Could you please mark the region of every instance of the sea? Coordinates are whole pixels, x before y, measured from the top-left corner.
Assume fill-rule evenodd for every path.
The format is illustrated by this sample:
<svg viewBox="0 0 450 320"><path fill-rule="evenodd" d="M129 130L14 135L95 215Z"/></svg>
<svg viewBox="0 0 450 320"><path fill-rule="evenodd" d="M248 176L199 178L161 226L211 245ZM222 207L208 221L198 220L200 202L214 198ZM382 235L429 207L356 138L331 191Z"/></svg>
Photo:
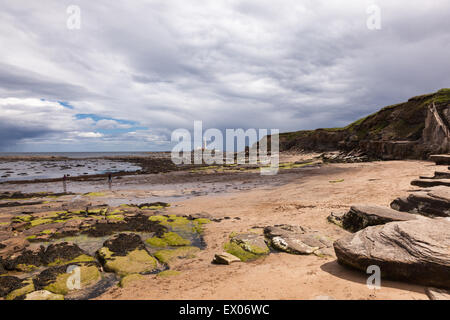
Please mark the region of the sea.
<svg viewBox="0 0 450 320"><path fill-rule="evenodd" d="M62 178L64 175L69 176L79 176L97 174L113 173L122 171L133 172L140 170L142 168L135 163L124 160L123 157L135 156L150 157L162 157L167 156L167 153L159 152L0 152L0 182L25 180L46 179ZM123 158L115 161L114 157Z"/></svg>

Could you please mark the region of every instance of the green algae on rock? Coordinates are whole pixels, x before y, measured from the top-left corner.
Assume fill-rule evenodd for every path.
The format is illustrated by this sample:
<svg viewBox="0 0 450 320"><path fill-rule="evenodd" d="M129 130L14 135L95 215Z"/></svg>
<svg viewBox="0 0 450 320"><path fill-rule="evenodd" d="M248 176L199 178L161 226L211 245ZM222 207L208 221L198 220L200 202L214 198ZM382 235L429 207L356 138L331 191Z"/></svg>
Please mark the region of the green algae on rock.
<svg viewBox="0 0 450 320"><path fill-rule="evenodd" d="M161 248L169 246L168 245L166 241L158 237L152 237L145 240L146 243L153 247L157 247Z"/></svg>
<svg viewBox="0 0 450 320"><path fill-rule="evenodd" d="M162 238L168 245L173 246L183 246L190 245L192 241L185 239L176 233L174 232L168 232L163 234Z"/></svg>
<svg viewBox="0 0 450 320"><path fill-rule="evenodd" d="M125 276L130 274L139 273L144 274L156 271L157 267L157 261L148 253L142 240L137 234L131 234L121 233L104 242L103 247L97 251L97 255L104 268L104 271L113 272L121 276Z"/></svg>
<svg viewBox="0 0 450 320"><path fill-rule="evenodd" d="M119 286L123 288L129 287L131 283L141 281L146 278L143 275L134 273L136 274L131 274L127 275L120 280Z"/></svg>
<svg viewBox="0 0 450 320"><path fill-rule="evenodd" d="M6 296L6 300L13 300L22 298L25 295L35 290L35 288L32 279L27 279L22 282L22 287L19 288L12 291Z"/></svg>
<svg viewBox="0 0 450 320"><path fill-rule="evenodd" d="M64 271L58 274L54 280L49 282L43 289L47 290L56 294L60 294L64 295L68 294L72 290L83 289L87 287L91 286L95 284L101 280L101 274L99 270L96 265L81 265L79 270L74 272L79 272L80 278L80 288L72 287L69 286L70 281L69 277L71 277L73 273L67 273L65 267L58 267L60 271Z"/></svg>
<svg viewBox="0 0 450 320"><path fill-rule="evenodd" d="M181 247L174 249L166 249L157 251L154 255L159 261L163 263L168 264L172 261L177 258L194 258L196 253L200 251L201 250L197 247L189 246L184 246L186 247Z"/></svg>
<svg viewBox="0 0 450 320"><path fill-rule="evenodd" d="M145 249L135 250L130 252L125 256L114 256L112 252L108 248L104 247L98 251L98 255L101 260L104 261L103 266L105 271L117 273L120 276L125 276L130 274L139 273L149 273L155 271L157 267L157 262Z"/></svg>
<svg viewBox="0 0 450 320"><path fill-rule="evenodd" d="M172 270L166 270L164 271L163 271L157 274L157 277L165 278L168 277L176 276L181 274L181 272L180 271Z"/></svg>
<svg viewBox="0 0 450 320"><path fill-rule="evenodd" d="M249 261L257 259L262 257L270 253L270 248L265 244L264 236L252 233L245 233L243 234L239 234L233 235L228 243L226 243L224 247L225 251L237 257L243 261Z"/></svg>

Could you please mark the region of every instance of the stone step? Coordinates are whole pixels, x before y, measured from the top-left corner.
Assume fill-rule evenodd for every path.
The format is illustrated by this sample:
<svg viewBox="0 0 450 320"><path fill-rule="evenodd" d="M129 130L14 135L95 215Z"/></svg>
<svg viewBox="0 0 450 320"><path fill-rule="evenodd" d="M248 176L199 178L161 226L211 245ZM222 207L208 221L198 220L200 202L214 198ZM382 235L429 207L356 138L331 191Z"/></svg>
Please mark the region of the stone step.
<svg viewBox="0 0 450 320"><path fill-rule="evenodd" d="M407 197L397 198L391 204L391 208L404 212L414 213L434 217L450 217L450 188L444 187L436 187L429 191L425 192L419 192L411 194Z"/></svg>
<svg viewBox="0 0 450 320"><path fill-rule="evenodd" d="M426 288L425 292L431 301L432 300L444 300L449 301L450 299L450 291L442 289L429 287L431 288Z"/></svg>
<svg viewBox="0 0 450 320"><path fill-rule="evenodd" d="M339 218L342 223L342 227L347 230L352 232L356 232L369 226L379 225L395 221L404 221L413 220L419 218L418 216L410 213L402 212L386 207L373 205L356 205L351 207L349 211L341 217Z"/></svg>
<svg viewBox="0 0 450 320"><path fill-rule="evenodd" d="M430 155L429 159L434 162L437 164L435 165L450 165L450 154L443 154L439 155Z"/></svg>
<svg viewBox="0 0 450 320"><path fill-rule="evenodd" d="M450 172L439 171L435 171L434 175L435 176L431 177L420 176L420 179L450 179Z"/></svg>
<svg viewBox="0 0 450 320"><path fill-rule="evenodd" d="M426 179L416 179L411 182L411 185L427 188L430 187L440 186L444 186L449 187L450 185L450 179L433 179L430 178Z"/></svg>

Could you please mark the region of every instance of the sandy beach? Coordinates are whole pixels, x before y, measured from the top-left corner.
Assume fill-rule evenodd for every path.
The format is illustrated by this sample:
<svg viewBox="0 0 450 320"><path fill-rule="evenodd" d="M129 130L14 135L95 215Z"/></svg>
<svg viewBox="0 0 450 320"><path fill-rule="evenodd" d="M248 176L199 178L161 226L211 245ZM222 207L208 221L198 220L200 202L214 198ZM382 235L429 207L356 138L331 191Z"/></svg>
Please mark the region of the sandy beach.
<svg viewBox="0 0 450 320"><path fill-rule="evenodd" d="M321 233L333 241L350 233L326 220L331 212L345 212L354 204L366 204L388 206L394 198L403 196L420 189L409 184L420 175L431 175L434 171L445 168L426 161L393 161L356 163L324 164L314 158L317 154L286 154L281 156L281 163L291 163L312 160L314 164L295 168L282 169L276 176L261 176L258 170L237 170L221 171L216 168L143 175L123 176L113 182L111 191L103 179L70 182L68 189L74 195L68 195L36 205L0 208L2 222L26 208L27 213L49 211L48 206L74 205L78 201L89 201L89 206L106 205L113 207L122 205L161 201L169 203L170 207L159 210L157 214L183 216L206 216L211 222L204 225L202 236L206 246L191 257L171 260L168 266L177 272L165 277L154 274L148 274L124 287L116 285L110 287L95 299L426 299L425 287L383 279L379 290L369 289L366 284L367 275L338 264L335 256L298 255L275 252L254 261L234 263L230 265L211 264L214 254L222 252L230 234L246 232L262 233L264 227L283 224L298 225ZM43 192L60 192L61 185L53 183L0 184L0 191ZM6 240L10 232L3 229L0 240ZM3 248L1 252L6 253L8 248ZM22 236L14 232L17 239Z"/></svg>

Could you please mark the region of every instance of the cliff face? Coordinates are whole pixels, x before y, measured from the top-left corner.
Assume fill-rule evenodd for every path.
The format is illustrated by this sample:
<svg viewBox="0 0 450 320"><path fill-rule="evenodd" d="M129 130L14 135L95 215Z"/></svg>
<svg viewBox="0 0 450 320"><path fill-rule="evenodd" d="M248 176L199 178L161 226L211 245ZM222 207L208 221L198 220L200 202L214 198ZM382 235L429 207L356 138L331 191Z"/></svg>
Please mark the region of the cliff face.
<svg viewBox="0 0 450 320"><path fill-rule="evenodd" d="M371 158L388 160L393 159L426 159L431 153L450 153L450 89L442 89L435 93L414 97L403 103L386 107L375 113L357 121L343 128L322 129L284 133L280 134L280 151L294 150L317 151L329 151L334 150L363 152Z"/></svg>

